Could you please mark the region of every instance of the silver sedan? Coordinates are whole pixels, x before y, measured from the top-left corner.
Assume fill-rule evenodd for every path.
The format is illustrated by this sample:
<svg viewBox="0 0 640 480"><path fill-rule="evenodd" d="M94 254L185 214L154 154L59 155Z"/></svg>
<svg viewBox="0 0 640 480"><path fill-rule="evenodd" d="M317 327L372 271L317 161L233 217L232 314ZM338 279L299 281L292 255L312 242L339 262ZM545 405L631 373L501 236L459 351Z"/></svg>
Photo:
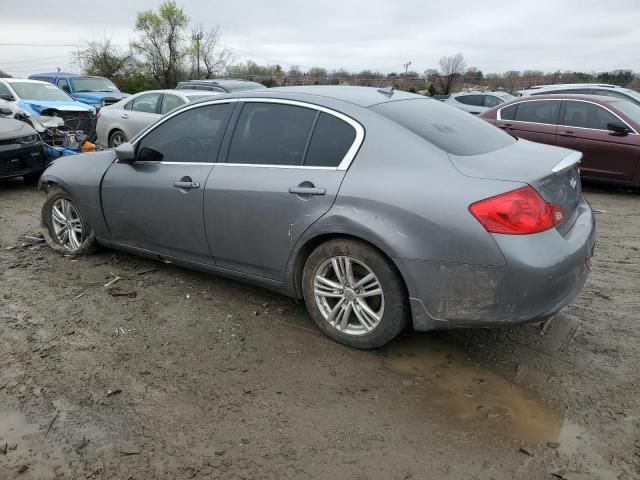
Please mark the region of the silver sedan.
<svg viewBox="0 0 640 480"><path fill-rule="evenodd" d="M410 324L417 330L493 326L544 319L556 313L580 292L586 280L595 238L595 224L591 209L580 193L579 152L514 138L491 124L430 98L386 89L318 86L278 88L224 95L187 105L171 113L116 150L59 158L42 174L40 186L48 193L41 213L48 245L66 255L86 254L97 244L257 284L303 300L321 331L340 342L360 349L384 345Z"/></svg>
<svg viewBox="0 0 640 480"><path fill-rule="evenodd" d="M189 90L153 90L139 93L128 97L112 105L104 107L100 110L97 119L97 143L102 146L112 148L126 142L170 111L193 101L218 95L218 92Z"/></svg>

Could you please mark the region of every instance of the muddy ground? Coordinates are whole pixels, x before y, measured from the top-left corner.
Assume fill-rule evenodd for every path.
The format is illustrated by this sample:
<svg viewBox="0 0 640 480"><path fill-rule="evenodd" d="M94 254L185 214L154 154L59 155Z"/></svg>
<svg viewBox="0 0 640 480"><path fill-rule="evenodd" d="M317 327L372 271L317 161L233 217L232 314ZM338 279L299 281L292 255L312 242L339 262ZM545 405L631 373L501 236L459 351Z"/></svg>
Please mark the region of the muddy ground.
<svg viewBox="0 0 640 480"><path fill-rule="evenodd" d="M599 238L591 276L585 290L572 306L546 323L495 330L458 331L424 334L408 333L381 351L355 351L322 336L299 303L261 289L108 250L79 260L57 255L42 245L23 246L17 235L38 230L42 194L13 180L0 183L0 479L92 478L103 479L208 478L231 479L291 478L352 479L640 479L640 193L591 187L585 193L598 212ZM120 293L136 292L136 298L111 296L103 285L117 276Z"/></svg>

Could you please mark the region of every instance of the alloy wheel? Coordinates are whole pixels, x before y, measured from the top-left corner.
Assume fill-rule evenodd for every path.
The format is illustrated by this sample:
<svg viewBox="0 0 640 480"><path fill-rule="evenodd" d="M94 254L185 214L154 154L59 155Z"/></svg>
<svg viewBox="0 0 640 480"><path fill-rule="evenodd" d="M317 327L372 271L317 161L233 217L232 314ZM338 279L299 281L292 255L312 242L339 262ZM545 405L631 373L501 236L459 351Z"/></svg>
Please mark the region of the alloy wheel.
<svg viewBox="0 0 640 480"><path fill-rule="evenodd" d="M112 135L111 140L111 147L114 148L124 143L126 143L127 140L124 134L120 132L116 132Z"/></svg>
<svg viewBox="0 0 640 480"><path fill-rule="evenodd" d="M85 227L78 211L72 201L62 198L55 201L51 209L51 215L54 237L60 245L66 249L73 252L79 249L86 238L86 234Z"/></svg>
<svg viewBox="0 0 640 480"><path fill-rule="evenodd" d="M318 268L314 277L314 295L316 303L322 315L327 322L339 331L351 335L357 336L366 334L372 331L380 322L384 313L384 294L380 283L377 277L370 268L361 261L348 256L334 256L324 261Z"/></svg>

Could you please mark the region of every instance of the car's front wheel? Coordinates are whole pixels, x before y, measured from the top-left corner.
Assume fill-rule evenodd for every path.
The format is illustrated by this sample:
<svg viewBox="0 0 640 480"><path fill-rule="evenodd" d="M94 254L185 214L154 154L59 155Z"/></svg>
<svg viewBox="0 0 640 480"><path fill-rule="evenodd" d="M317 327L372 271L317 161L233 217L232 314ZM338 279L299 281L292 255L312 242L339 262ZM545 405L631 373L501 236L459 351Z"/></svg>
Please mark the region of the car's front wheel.
<svg viewBox="0 0 640 480"><path fill-rule="evenodd" d="M323 243L312 252L305 264L302 281L303 293L306 305L314 320L322 331L336 341L355 348L374 348L382 346L394 338L406 327L409 315L408 301L403 282L398 272L388 259L374 248L362 242L346 239L335 239Z"/></svg>
<svg viewBox="0 0 640 480"><path fill-rule="evenodd" d="M93 253L96 244L94 231L83 216L76 203L66 191L58 188L49 190L41 212L41 219L44 230L44 237L50 247L57 252L69 255L79 255Z"/></svg>
<svg viewBox="0 0 640 480"><path fill-rule="evenodd" d="M109 139L109 146L110 148L114 148L128 141L128 139L125 133L119 130L115 130L110 134Z"/></svg>

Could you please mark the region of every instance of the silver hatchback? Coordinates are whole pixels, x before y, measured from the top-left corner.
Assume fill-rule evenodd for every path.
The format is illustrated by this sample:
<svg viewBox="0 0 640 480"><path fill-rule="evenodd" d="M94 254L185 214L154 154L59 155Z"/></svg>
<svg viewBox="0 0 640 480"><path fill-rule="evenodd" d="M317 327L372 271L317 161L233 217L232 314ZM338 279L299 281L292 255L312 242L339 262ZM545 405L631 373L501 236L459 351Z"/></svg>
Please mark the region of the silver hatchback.
<svg viewBox="0 0 640 480"><path fill-rule="evenodd" d="M504 91L468 91L454 94L449 97L443 102L472 114L477 115L503 103L511 101L517 98Z"/></svg>

